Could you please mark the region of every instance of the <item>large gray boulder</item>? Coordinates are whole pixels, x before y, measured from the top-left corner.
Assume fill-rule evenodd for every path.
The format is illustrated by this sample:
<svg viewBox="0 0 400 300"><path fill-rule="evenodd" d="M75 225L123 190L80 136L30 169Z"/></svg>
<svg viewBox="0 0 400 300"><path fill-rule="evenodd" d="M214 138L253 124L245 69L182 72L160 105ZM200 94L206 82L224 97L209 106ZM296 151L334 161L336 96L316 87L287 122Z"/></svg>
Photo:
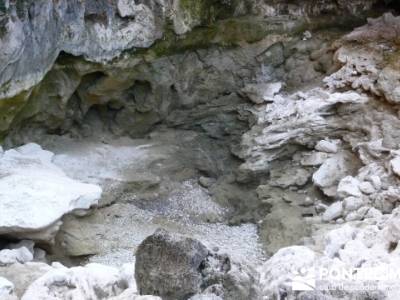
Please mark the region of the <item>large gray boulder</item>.
<svg viewBox="0 0 400 300"><path fill-rule="evenodd" d="M191 238L176 234L172 234L160 228L152 235L145 239L138 248L136 255L135 275L139 294L149 294L159 296L166 300L186 300L192 297L201 297L211 296L217 299L238 300L259 299L259 293L256 285L257 279L250 268L232 261L229 256L217 254L209 250L200 242Z"/></svg>
<svg viewBox="0 0 400 300"><path fill-rule="evenodd" d="M202 280L200 270L201 265L208 255L208 251L206 247L198 241L193 239L171 234L164 230L158 230L152 235L145 239L139 247L136 256L136 270L135 275L140 294L159 295L166 299L187 299L192 295L200 292Z"/></svg>

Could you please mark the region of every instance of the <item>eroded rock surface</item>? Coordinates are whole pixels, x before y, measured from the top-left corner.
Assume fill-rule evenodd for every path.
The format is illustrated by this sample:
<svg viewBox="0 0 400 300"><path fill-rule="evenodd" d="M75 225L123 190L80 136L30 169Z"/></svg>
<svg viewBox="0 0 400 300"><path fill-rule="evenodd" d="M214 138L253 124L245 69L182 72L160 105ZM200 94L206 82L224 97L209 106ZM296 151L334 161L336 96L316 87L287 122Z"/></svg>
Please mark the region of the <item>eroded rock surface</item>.
<svg viewBox="0 0 400 300"><path fill-rule="evenodd" d="M97 204L102 192L99 186L81 183L66 176L62 170L52 163L53 153L43 150L38 144L28 144L18 148L5 151L0 158L0 170L1 176L0 185L1 189L0 198L0 234L15 237L46 241L51 241L56 233L59 221L64 215L75 211L86 210Z"/></svg>
<svg viewBox="0 0 400 300"><path fill-rule="evenodd" d="M27 300L40 299L68 298L73 299L99 299L110 298L118 295L128 288L130 284L118 270L113 268L96 264L90 264L84 267L77 267L69 269L63 266L56 265L48 272L32 283L24 294L21 299Z"/></svg>
<svg viewBox="0 0 400 300"><path fill-rule="evenodd" d="M201 291L202 277L200 271L202 263L208 255L208 249L198 241L188 238L172 235L165 231L159 230L153 235L144 240L138 248L136 255L136 271L135 275L140 293L145 294L152 294L159 295L166 299L184 299Z"/></svg>
<svg viewBox="0 0 400 300"><path fill-rule="evenodd" d="M333 291L319 290L312 292L296 292L291 289L290 284L302 284L304 289L310 284L318 283L321 268L344 270L376 268L397 268L398 262L395 254L398 250L397 221L398 183L397 167L399 141L397 132L398 116L394 89L386 89L399 73L392 68L397 46L395 41L398 37L397 24L400 18L387 14L380 18L369 20L368 25L358 28L334 44L337 48L335 59L339 66L338 71L325 78L326 87L319 91L327 94L319 104L333 97L344 101L332 111L326 110L319 115L306 103L311 103L316 90L305 96L303 103L301 97L284 100L287 95L276 95L276 103L268 104L257 111L258 123L249 134L244 135L242 156L248 159L242 167L256 173L262 171L261 167L268 168L272 175L277 172L274 161L296 152L292 157L294 161L301 161L297 168L314 167L313 184L325 194L322 202L307 203L316 210L311 214L312 240L302 244L308 246L296 246L280 249L260 269L262 281L265 285L264 293L266 297L280 297L284 295L292 299L314 298L341 299L367 298L390 299L398 297L394 281L371 280L379 285L370 291ZM342 283L358 284L363 288L369 284L363 279L342 279ZM301 102L306 108L307 123L300 125L305 116L301 109L289 109ZM263 192L260 196L270 195L267 201L276 203L276 196ZM266 162L259 165L248 153ZM283 102L288 109L274 109ZM341 140L333 145L330 140ZM325 277L329 283L335 279ZM256 151L248 150L250 145ZM275 210L270 211L273 218ZM297 151L292 149L301 146ZM323 202L330 205L324 207ZM348 157L343 159L343 153Z"/></svg>
<svg viewBox="0 0 400 300"><path fill-rule="evenodd" d="M15 297L14 290L14 284L8 280L3 277L0 277L0 296L2 299L9 300L18 299Z"/></svg>
<svg viewBox="0 0 400 300"><path fill-rule="evenodd" d="M170 233L164 230L159 230L143 241L139 247L136 254L135 276L137 281L138 289L141 294L151 294L158 295L165 299L187 299L196 294L213 294L224 299L258 299L259 295L257 285L257 279L246 266L242 266L233 261L226 255L220 255L209 250L199 241L180 235ZM199 295L198 298L205 297Z"/></svg>
<svg viewBox="0 0 400 300"><path fill-rule="evenodd" d="M163 1L154 1L151 6L140 4L130 6L130 16L117 12L114 3L106 1L87 1L83 2L75 1L26 1L10 2L6 1L5 14L1 15L4 31L1 36L2 51L0 84L1 88L1 98L8 98L17 94L22 90L28 89L39 82L52 66L55 60L61 51L65 51L74 55L83 55L88 59L98 61L110 59L118 55L124 50L134 47L144 48L149 46L162 35L162 24L167 8ZM119 11L123 1L111 1L118 2Z"/></svg>

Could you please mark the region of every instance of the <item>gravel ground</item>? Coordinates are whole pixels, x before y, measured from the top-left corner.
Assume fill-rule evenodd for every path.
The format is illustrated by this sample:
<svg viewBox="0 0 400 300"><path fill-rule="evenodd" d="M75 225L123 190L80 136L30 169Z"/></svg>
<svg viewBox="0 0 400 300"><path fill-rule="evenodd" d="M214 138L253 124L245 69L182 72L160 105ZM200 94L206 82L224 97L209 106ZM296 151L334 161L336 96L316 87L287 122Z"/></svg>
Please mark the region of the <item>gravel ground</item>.
<svg viewBox="0 0 400 300"><path fill-rule="evenodd" d="M99 253L89 258L90 262L97 262L109 265L121 265L134 260L134 253L137 246L157 229L162 228L196 238L212 249L218 249L222 253L227 253L234 259L257 265L265 259L258 237L256 224L244 224L240 226L229 226L224 223L224 216L229 210L212 201L207 189L202 188L193 175L195 171L191 169L190 162L177 155L181 150L188 152L184 147L190 143L179 143L179 138L169 133L164 140L148 139L135 140L127 138L98 140L94 139L76 140L63 137L51 137L44 146L56 153L54 160L69 176L87 182L99 184L111 198L119 190L118 199L110 204L96 210L90 215L83 218L69 219L64 226L68 231L68 222L79 222L80 231L84 232ZM159 179L159 185L149 193L141 191L136 193L128 188L132 182L137 182L138 178L144 182ZM183 139L189 138L183 135Z"/></svg>

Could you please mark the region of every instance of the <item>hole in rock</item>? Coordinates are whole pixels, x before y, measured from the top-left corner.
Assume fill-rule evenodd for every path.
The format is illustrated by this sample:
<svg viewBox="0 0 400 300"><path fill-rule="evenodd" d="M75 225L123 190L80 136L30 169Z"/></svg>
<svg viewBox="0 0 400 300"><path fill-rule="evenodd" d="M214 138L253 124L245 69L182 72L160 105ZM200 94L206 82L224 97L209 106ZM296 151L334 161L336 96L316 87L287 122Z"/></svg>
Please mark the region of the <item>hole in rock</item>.
<svg viewBox="0 0 400 300"><path fill-rule="evenodd" d="M391 242L389 245L389 250L388 248L389 253L393 252L397 248L398 244L397 242Z"/></svg>

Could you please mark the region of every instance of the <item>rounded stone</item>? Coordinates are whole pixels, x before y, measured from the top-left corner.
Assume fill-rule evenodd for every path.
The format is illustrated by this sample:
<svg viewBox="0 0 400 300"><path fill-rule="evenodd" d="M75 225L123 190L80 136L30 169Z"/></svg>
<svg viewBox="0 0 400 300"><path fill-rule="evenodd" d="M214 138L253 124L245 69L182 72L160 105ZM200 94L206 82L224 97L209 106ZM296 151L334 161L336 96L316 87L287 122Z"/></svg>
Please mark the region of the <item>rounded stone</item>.
<svg viewBox="0 0 400 300"><path fill-rule="evenodd" d="M152 235L146 238L138 248L136 255L136 259L135 276L140 294L161 296L164 300L174 300L187 299L191 296L201 292L201 285L202 281L200 269L201 264L206 258L209 252L207 248L200 242L190 238L175 234L173 235L163 229L159 229Z"/></svg>

